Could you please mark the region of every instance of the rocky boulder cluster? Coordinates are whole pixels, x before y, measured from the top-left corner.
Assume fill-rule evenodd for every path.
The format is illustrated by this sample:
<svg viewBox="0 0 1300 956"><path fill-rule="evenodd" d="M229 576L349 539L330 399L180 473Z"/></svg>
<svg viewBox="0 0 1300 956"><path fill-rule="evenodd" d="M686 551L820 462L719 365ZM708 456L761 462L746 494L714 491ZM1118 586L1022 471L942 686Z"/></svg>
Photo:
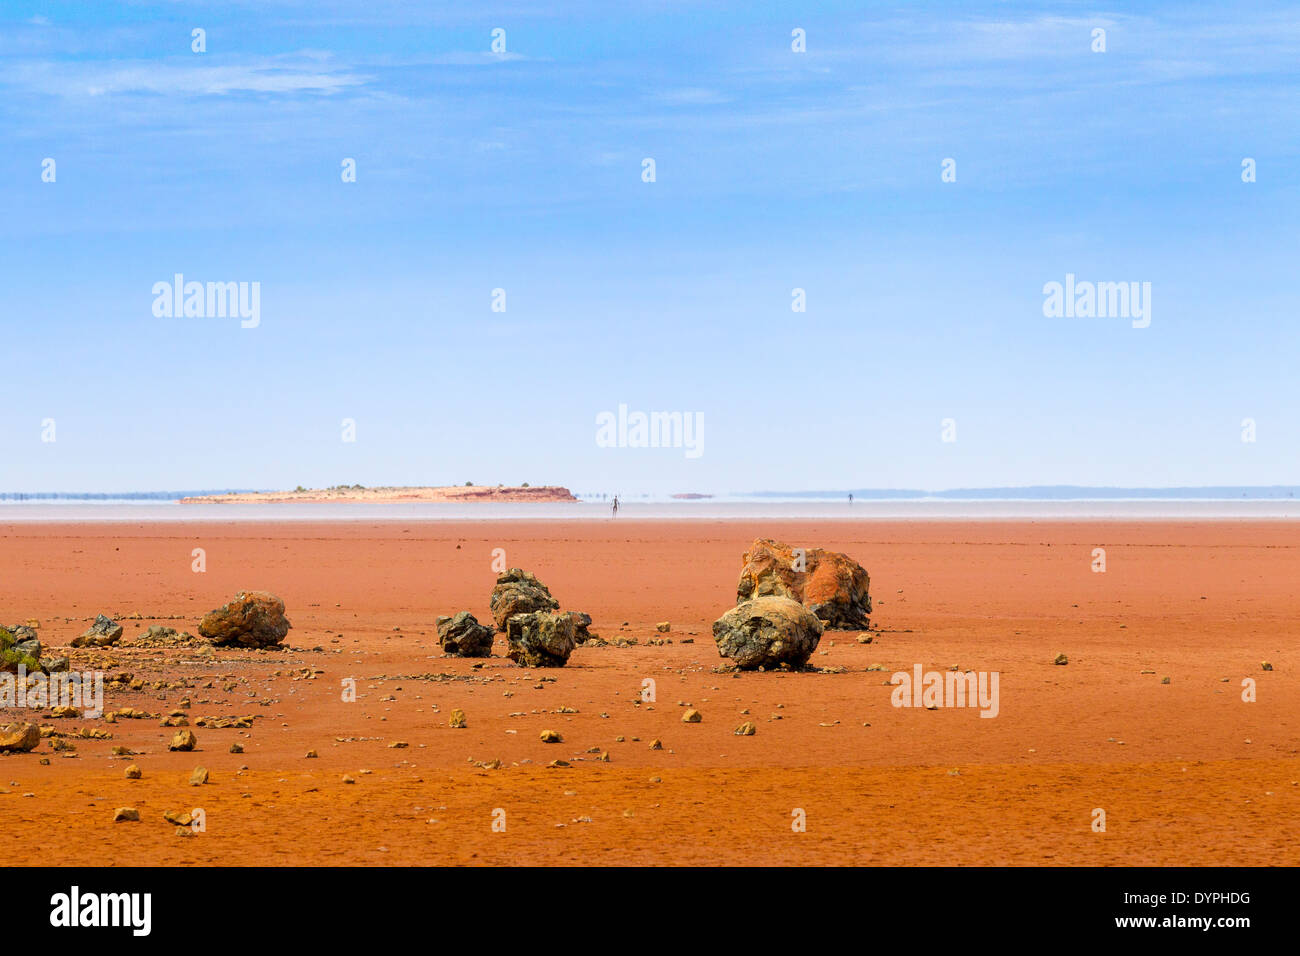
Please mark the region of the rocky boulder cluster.
<svg viewBox="0 0 1300 956"><path fill-rule="evenodd" d="M793 670L805 668L826 630L869 630L871 606L868 571L847 555L818 548L800 549L772 539L757 539L743 555L736 605L715 621L712 631L719 654L743 670L783 668ZM564 667L575 647L592 639L589 614L560 610L560 603L533 573L515 567L498 574L489 602L496 629L481 624L467 611L437 618L438 641L446 655L468 657L490 657L495 632L505 633L509 658L526 667ZM658 626L667 633L668 624Z"/></svg>
<svg viewBox="0 0 1300 956"><path fill-rule="evenodd" d="M591 615L574 611L559 611L560 605L543 583L532 573L518 568L512 568L498 575L489 602L496 629L481 624L467 611L437 618L438 641L446 655L467 657L490 657L493 638L498 631L506 635L508 657L524 667L563 667L576 646L590 639Z"/></svg>
<svg viewBox="0 0 1300 956"><path fill-rule="evenodd" d="M239 592L233 601L205 615L199 627L200 637L162 625L151 625L133 640L123 642L124 626L103 614L98 614L89 628L70 642L72 648L100 649L127 646L150 648L205 645L270 648L280 645L291 626L287 618L283 601L267 591ZM33 620L29 625L0 626L0 672L16 673L20 663L28 672L65 673L69 668L68 657L46 656Z"/></svg>
<svg viewBox="0 0 1300 956"><path fill-rule="evenodd" d="M721 656L733 660L740 669L803 668L814 652L825 630L869 630L870 601L868 572L846 555L817 549L797 549L772 539L757 539L742 557L743 566L737 589L737 605L713 623L713 636Z"/></svg>

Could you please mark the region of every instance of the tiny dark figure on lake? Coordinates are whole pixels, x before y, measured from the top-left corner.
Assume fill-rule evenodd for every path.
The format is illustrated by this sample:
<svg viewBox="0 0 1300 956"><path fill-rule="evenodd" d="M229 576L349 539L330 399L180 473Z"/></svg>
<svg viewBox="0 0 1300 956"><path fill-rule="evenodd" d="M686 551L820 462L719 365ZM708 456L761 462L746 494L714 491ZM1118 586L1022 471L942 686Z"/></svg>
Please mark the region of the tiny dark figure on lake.
<svg viewBox="0 0 1300 956"><path fill-rule="evenodd" d="M612 506L612 516L616 517L618 512L619 506L618 497L614 495Z"/></svg>

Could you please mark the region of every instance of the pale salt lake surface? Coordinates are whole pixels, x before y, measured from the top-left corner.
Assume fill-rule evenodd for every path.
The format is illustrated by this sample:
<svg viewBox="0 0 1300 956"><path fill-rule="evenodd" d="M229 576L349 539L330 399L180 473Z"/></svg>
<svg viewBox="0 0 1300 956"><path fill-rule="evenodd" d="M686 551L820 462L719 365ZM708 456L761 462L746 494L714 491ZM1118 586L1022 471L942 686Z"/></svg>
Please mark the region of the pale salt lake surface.
<svg viewBox="0 0 1300 956"><path fill-rule="evenodd" d="M37 500L0 502L0 522L130 522L381 521L414 522L454 520L775 520L1250 520L1300 519L1300 499L1213 500L1201 499L1021 500L956 500L934 499L896 500L796 500L717 498L688 501L621 501L618 519L612 519L608 501L544 503L340 503L182 504L172 501L61 501Z"/></svg>

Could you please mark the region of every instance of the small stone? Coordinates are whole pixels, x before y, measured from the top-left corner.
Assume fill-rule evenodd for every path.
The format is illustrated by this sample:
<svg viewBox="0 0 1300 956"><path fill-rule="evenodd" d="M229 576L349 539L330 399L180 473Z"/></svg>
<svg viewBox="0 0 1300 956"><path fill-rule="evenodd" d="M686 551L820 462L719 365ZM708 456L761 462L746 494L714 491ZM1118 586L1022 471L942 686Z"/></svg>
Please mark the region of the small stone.
<svg viewBox="0 0 1300 956"><path fill-rule="evenodd" d="M120 807L115 809L114 822L139 822L140 818L138 809L131 807Z"/></svg>
<svg viewBox="0 0 1300 956"><path fill-rule="evenodd" d="M1267 661L1261 662L1261 666L1264 671L1273 671L1273 666L1271 662Z"/></svg>
<svg viewBox="0 0 1300 956"><path fill-rule="evenodd" d="M462 709L456 708L451 713L448 723L450 728L459 729L467 728L467 718L465 713Z"/></svg>
<svg viewBox="0 0 1300 956"><path fill-rule="evenodd" d="M139 766L132 764L125 768L125 777L128 779L139 779L143 776Z"/></svg>
<svg viewBox="0 0 1300 956"><path fill-rule="evenodd" d="M543 730L540 735L540 740L545 743L558 743L562 742L562 738L561 734L553 730Z"/></svg>
<svg viewBox="0 0 1300 956"><path fill-rule="evenodd" d="M355 784L356 782L355 778L350 775L346 774L342 778L342 783L347 784Z"/></svg>
<svg viewBox="0 0 1300 956"><path fill-rule="evenodd" d="M192 817L189 812L181 810L170 810L163 813L164 820L179 827L189 827L192 822Z"/></svg>
<svg viewBox="0 0 1300 956"><path fill-rule="evenodd" d="M689 708L682 715L681 722L690 723L700 723L702 720L702 714L697 709Z"/></svg>
<svg viewBox="0 0 1300 956"><path fill-rule="evenodd" d="M649 745L649 749L654 750L663 750L663 745L661 740L657 738L654 738Z"/></svg>
<svg viewBox="0 0 1300 956"><path fill-rule="evenodd" d="M238 742L232 742L228 751L233 754L240 754L244 753L244 747Z"/></svg>
<svg viewBox="0 0 1300 956"><path fill-rule="evenodd" d="M191 786L200 786L209 782L209 773L207 769L203 767L196 767L191 775L189 782Z"/></svg>
<svg viewBox="0 0 1300 956"><path fill-rule="evenodd" d="M756 734L756 726L750 721L746 721L740 725L735 729L734 734L738 736L751 736Z"/></svg>
<svg viewBox="0 0 1300 956"><path fill-rule="evenodd" d="M168 749L172 751L193 751L197 744L197 739L193 732L187 729L184 729L177 732L172 739Z"/></svg>
<svg viewBox="0 0 1300 956"><path fill-rule="evenodd" d="M656 630L661 633L667 633L671 631L671 623L666 621L665 622L656 623Z"/></svg>
<svg viewBox="0 0 1300 956"><path fill-rule="evenodd" d="M1058 653L1053 662L1054 664L1063 666L1068 664L1068 657L1063 653Z"/></svg>
<svg viewBox="0 0 1300 956"><path fill-rule="evenodd" d="M305 759L311 759L318 758L318 754L316 750L310 748L305 755Z"/></svg>

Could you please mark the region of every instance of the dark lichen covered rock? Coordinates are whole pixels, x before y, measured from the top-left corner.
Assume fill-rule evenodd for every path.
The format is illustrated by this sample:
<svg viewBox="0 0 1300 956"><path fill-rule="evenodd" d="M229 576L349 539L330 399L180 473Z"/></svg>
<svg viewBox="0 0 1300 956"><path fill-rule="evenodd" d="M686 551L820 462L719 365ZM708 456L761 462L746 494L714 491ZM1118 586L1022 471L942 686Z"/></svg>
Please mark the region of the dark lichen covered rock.
<svg viewBox="0 0 1300 956"><path fill-rule="evenodd" d="M92 625L81 635L72 640L71 647L104 647L116 645L123 633L123 626L100 613L95 619Z"/></svg>
<svg viewBox="0 0 1300 956"><path fill-rule="evenodd" d="M560 604L550 593L546 586L532 573L516 568L512 568L499 574L490 597L490 608L498 630L506 632L508 622L514 615L558 609Z"/></svg>
<svg viewBox="0 0 1300 956"><path fill-rule="evenodd" d="M475 617L467 611L462 611L452 616L441 616L437 618L436 624L439 643L445 653L453 656L470 657L489 657L491 653L495 632L493 628L479 624Z"/></svg>
<svg viewBox="0 0 1300 956"><path fill-rule="evenodd" d="M21 632L30 629L20 627L12 629L0 627L0 672L17 673L20 665L30 672L37 672L43 670L39 658L41 648L38 640L33 646L32 641L20 639Z"/></svg>
<svg viewBox="0 0 1300 956"><path fill-rule="evenodd" d="M531 667L557 667L564 666L576 645L574 619L571 613L548 610L517 614L509 618L507 630L508 656L518 664Z"/></svg>
<svg viewBox="0 0 1300 956"><path fill-rule="evenodd" d="M43 648L37 630L27 625L19 625L10 629L13 637L15 649L34 658L40 658Z"/></svg>
<svg viewBox="0 0 1300 956"><path fill-rule="evenodd" d="M780 596L803 603L831 630L868 630L871 607L868 572L845 554L815 548L798 549L771 539L756 539L743 556L743 565L737 591L737 604L757 597Z"/></svg>
<svg viewBox="0 0 1300 956"><path fill-rule="evenodd" d="M726 612L713 625L713 635L721 656L732 660L743 670L760 668L772 669L783 665L792 669L803 667L817 646L824 629L821 621L804 605L787 597L769 596L746 601Z"/></svg>
<svg viewBox="0 0 1300 956"><path fill-rule="evenodd" d="M231 602L205 615L199 626L199 634L218 646L238 646L256 648L276 646L282 642L291 626L285 615L285 603L272 593L263 591L240 591Z"/></svg>

